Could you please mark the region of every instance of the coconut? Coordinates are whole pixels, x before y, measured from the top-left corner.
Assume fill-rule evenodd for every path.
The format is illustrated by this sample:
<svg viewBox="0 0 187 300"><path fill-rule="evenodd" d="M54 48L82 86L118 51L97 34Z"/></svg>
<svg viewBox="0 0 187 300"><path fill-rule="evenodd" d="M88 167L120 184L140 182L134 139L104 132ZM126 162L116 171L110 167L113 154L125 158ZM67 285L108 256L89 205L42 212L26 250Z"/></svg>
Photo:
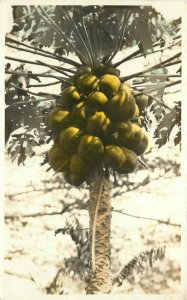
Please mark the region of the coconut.
<svg viewBox="0 0 187 300"><path fill-rule="evenodd" d="M135 104L136 104L134 99L133 96L128 97L127 93L124 91L120 91L111 99L106 104L106 112L111 120L115 122L120 121L125 121L129 119L134 115L136 108Z"/></svg>
<svg viewBox="0 0 187 300"><path fill-rule="evenodd" d="M60 104L63 108L64 107L72 108L73 105L81 101L81 97L76 87L74 86L70 86L66 88L65 88L62 93L61 96Z"/></svg>
<svg viewBox="0 0 187 300"><path fill-rule="evenodd" d="M124 163L121 167L122 168L118 169L118 173L123 174L125 174L129 173L134 172L137 166L138 162L138 158L136 154L132 151L124 147L121 147L121 149L123 152L126 158L125 162Z"/></svg>
<svg viewBox="0 0 187 300"><path fill-rule="evenodd" d="M104 164L108 167L110 167L117 171L119 169L120 169L125 162L126 158L121 148L115 145L108 145L110 146L106 146L103 155L103 160Z"/></svg>
<svg viewBox="0 0 187 300"><path fill-rule="evenodd" d="M99 91L103 93L107 96L108 99L112 98L118 91L121 84L121 83L118 77L114 75L109 74L105 74L105 75L101 77L99 84Z"/></svg>
<svg viewBox="0 0 187 300"><path fill-rule="evenodd" d="M94 135L98 136L102 139L105 139L108 135L111 127L111 123L109 118L106 116L104 112L96 112L94 115L89 117L87 122L87 126L86 128L88 133Z"/></svg>
<svg viewBox="0 0 187 300"><path fill-rule="evenodd" d="M71 120L70 116L70 112L67 110L63 110L60 108L53 108L48 114L46 119L46 123L48 128L53 131L58 131L64 128L65 128L70 125Z"/></svg>
<svg viewBox="0 0 187 300"><path fill-rule="evenodd" d="M63 172L67 170L70 159L70 158L69 154L62 149L58 144L54 144L50 150L48 152L48 158L50 166L57 172Z"/></svg>
<svg viewBox="0 0 187 300"><path fill-rule="evenodd" d="M112 128L111 131L111 135L110 139L112 143L117 145L127 147L132 139L134 135L133 126L131 122L129 121L125 121L127 122L120 122L114 123Z"/></svg>
<svg viewBox="0 0 187 300"><path fill-rule="evenodd" d="M91 164L96 162L101 156L104 150L104 147L100 138L95 136L89 135L84 135L81 139L78 148L78 153L80 156Z"/></svg>
<svg viewBox="0 0 187 300"><path fill-rule="evenodd" d="M63 149L69 153L75 153L77 149L77 147L79 143L82 133L82 132L79 128L75 127L69 127L66 129L61 131L60 135L59 136L59 143Z"/></svg>
<svg viewBox="0 0 187 300"><path fill-rule="evenodd" d="M98 86L99 80L97 77L90 74L82 74L77 80L77 87L80 92L86 94L84 95L88 95L92 92L96 90L97 90Z"/></svg>

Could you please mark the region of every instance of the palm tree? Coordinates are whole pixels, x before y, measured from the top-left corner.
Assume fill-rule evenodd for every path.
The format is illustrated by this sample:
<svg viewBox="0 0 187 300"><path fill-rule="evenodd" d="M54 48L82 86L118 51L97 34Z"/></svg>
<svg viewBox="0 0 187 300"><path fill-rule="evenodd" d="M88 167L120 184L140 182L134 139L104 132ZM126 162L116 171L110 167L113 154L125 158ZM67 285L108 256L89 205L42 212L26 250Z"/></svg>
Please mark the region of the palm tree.
<svg viewBox="0 0 187 300"><path fill-rule="evenodd" d="M146 110L151 100L168 110L167 105L159 97L152 94L153 92L181 82L180 80L170 83L166 82L170 74L154 74L154 70L162 70L170 64L179 63L180 52L172 57L147 68L140 72L128 75L120 76L119 67L126 62L142 56L146 57L150 54L164 49L163 41L159 41L161 34L151 20L157 20L158 15L152 7L113 7L108 6L43 7L21 7L21 17L14 26L12 33L24 29L24 38L32 42L32 45L18 40L11 36L6 37L7 46L59 61L61 65L57 66L38 60L33 62L22 59L16 59L24 63L33 64L48 67L59 75L25 73L24 68L12 71L7 64L6 73L12 76L7 82L7 86L14 88L18 96L17 101L13 106L27 104L38 103L29 99L30 95L43 97L44 101L55 98L55 105L48 112L47 122L48 130L47 134L54 143L46 158L55 172L61 172L69 183L76 186L81 185L84 181L88 182L90 195L89 204L90 232L89 236L90 248L90 271L87 288L87 294L110 293L112 288L111 260L110 255L111 250L110 241L111 213L111 176L117 172L124 174L134 171L137 163L142 161L138 156L144 153L148 146L148 139L145 131L142 127L147 128L146 117ZM61 84L62 91L60 95L44 93L35 93L23 88L16 76L22 76L26 79L48 77L53 77L56 81L50 85ZM138 50L118 61L116 59L117 54L126 47L138 44ZM140 82L140 88L136 85L130 87L127 81L133 78L145 79ZM44 50L39 46L49 44L55 46L55 53ZM180 43L180 37L175 34L173 43ZM78 58L74 60L67 57L68 53L72 53ZM7 111L8 121L12 107L11 105ZM9 61L17 58L6 57ZM16 9L14 9L15 16L16 20ZM31 29L28 34L27 29ZM37 101L42 102L41 98Z"/></svg>

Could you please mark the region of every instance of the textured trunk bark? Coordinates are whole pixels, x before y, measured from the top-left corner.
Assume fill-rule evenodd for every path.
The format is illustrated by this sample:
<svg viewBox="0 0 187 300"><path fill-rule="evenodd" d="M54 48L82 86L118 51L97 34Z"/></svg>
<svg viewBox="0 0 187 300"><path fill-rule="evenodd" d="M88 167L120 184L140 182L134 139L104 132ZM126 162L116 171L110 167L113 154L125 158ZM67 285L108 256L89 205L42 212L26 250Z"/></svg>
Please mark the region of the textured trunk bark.
<svg viewBox="0 0 187 300"><path fill-rule="evenodd" d="M112 287L111 268L111 262L110 255L111 251L110 240L111 213L111 201L110 197L111 185L109 177L109 173L96 171L93 175L90 182L90 194L89 205L90 227L90 238L92 270L90 276L88 280L88 285L86 289L87 294L110 293Z"/></svg>

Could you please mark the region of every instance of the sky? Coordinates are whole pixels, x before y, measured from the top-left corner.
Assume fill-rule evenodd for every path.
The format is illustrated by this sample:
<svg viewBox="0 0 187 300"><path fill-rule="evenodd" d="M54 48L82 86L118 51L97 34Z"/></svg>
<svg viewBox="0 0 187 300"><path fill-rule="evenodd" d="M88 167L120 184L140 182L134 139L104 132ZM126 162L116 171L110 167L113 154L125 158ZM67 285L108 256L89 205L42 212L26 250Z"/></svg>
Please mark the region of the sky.
<svg viewBox="0 0 187 300"><path fill-rule="evenodd" d="M181 17L181 7L180 5L181 1L163 1L154 1L154 3L153 7L162 14L165 19L168 20L176 19L180 17ZM178 2L177 6L176 4Z"/></svg>

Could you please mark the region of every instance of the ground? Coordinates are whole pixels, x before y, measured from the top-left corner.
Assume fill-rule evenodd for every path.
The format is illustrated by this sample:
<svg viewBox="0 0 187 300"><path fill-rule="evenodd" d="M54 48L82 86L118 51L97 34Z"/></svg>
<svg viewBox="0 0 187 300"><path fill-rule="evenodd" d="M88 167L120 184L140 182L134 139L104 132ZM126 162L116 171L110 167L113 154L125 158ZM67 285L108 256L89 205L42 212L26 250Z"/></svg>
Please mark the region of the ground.
<svg viewBox="0 0 187 300"><path fill-rule="evenodd" d="M112 293L117 294L125 293L132 294L177 294L180 290L180 275L181 253L180 249L182 210L183 203L179 165L180 161L180 150L172 148L168 151L155 151L151 154L147 154L144 158L151 161L149 172L141 166L138 172L129 176L129 191L127 191L127 185L123 178L118 179L118 186L113 185L112 194L112 205L113 209L111 234L112 254L112 269L114 276L131 260L142 252L148 251L152 248L165 246L165 257L153 263L153 267L146 268L142 274L135 272L135 280L132 284L125 279L121 287L114 285ZM17 280L22 280L22 290L27 290L28 282L42 293L84 294L85 283L76 276L72 278L73 272L66 276L61 275L60 285L54 289L49 289L59 269L64 266L64 260L76 254L76 247L69 235L54 234L55 230L64 226L69 215L68 211L63 214L59 214L64 204L72 203L80 199L85 203L88 199L88 191L86 187L70 189L68 185L59 187L51 182L54 178L52 172L45 172L45 168L40 166L41 157L36 157L26 162L26 166L17 167L15 162L13 165L7 157L6 164L5 235L5 270L6 289L10 290L9 284L17 286ZM84 228L88 228L88 214L86 209L80 210L74 209L73 212ZM45 215L53 212L57 213L53 215ZM160 166L155 162L160 160ZM163 160L159 158L160 153ZM119 210L125 214L117 212ZM163 223L156 220L164 221Z"/></svg>

